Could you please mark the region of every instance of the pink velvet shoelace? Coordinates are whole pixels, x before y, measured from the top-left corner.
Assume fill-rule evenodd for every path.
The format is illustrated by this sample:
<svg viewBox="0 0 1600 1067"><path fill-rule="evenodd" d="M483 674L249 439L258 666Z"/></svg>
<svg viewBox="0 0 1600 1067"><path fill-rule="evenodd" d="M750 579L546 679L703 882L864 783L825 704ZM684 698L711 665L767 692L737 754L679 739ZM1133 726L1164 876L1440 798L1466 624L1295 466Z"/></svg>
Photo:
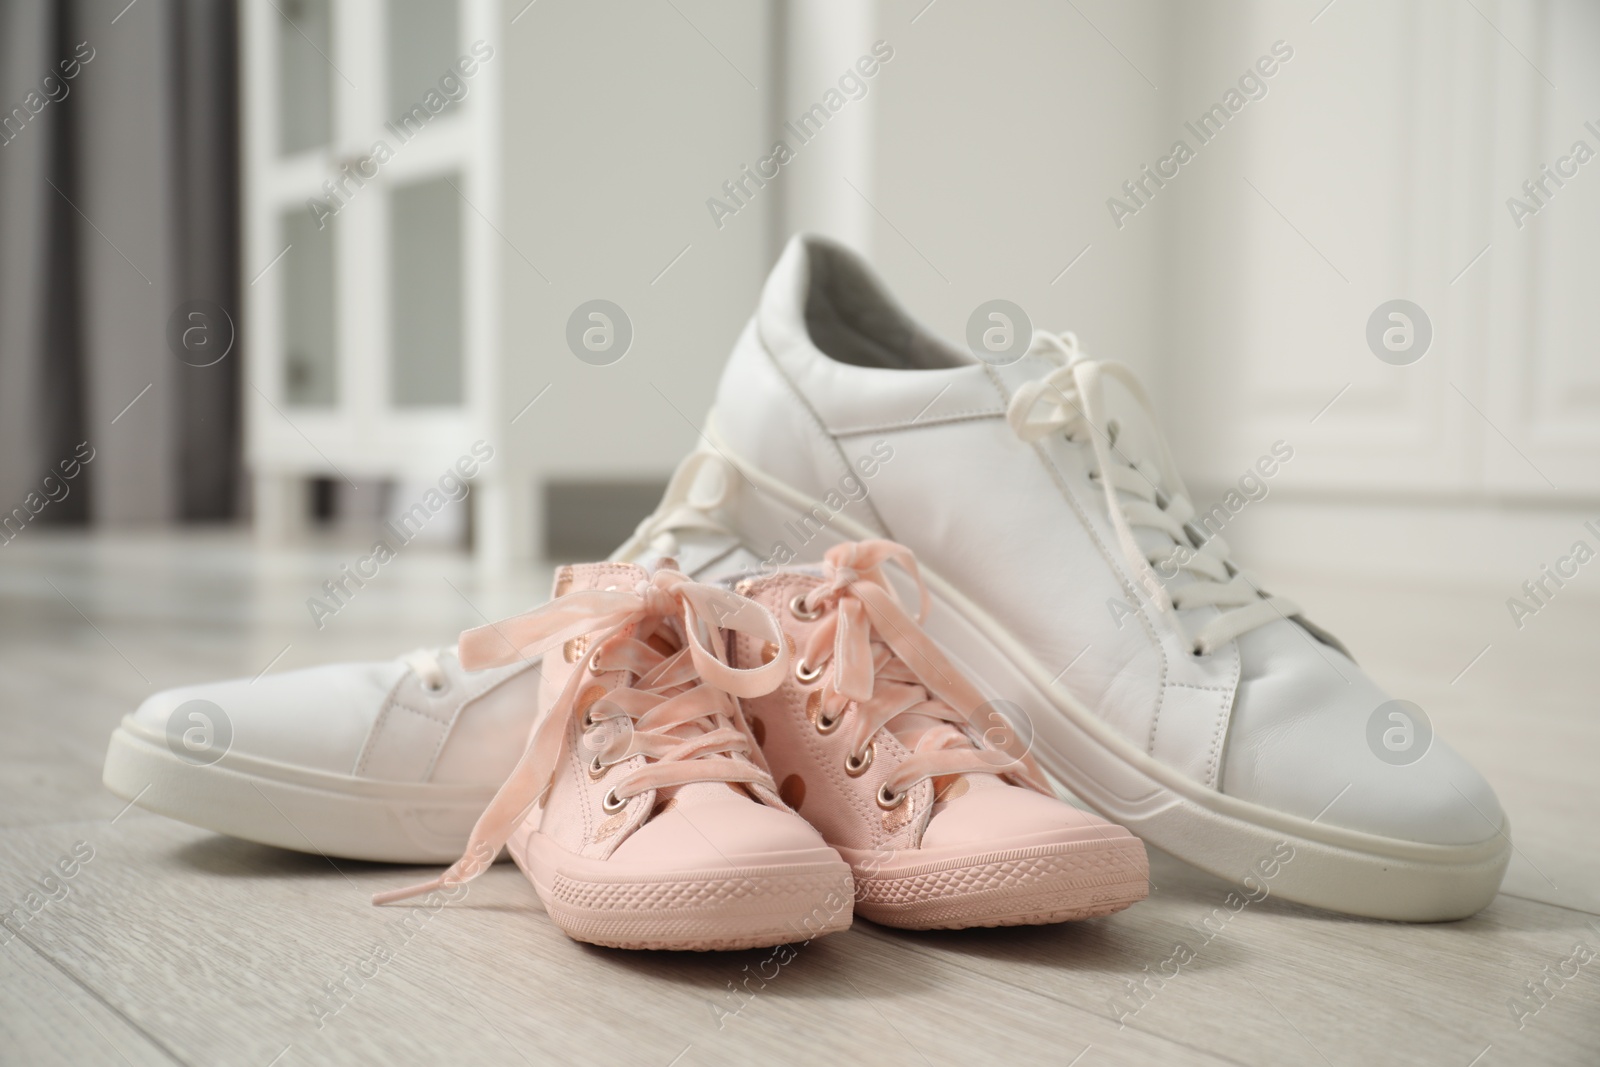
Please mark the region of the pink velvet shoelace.
<svg viewBox="0 0 1600 1067"><path fill-rule="evenodd" d="M824 688L823 713L830 722L851 713L855 753L860 753L881 728L914 725L913 755L897 767L884 788L896 797L925 779L968 773L1004 774L1043 792L1050 792L1043 773L1009 728L995 729L995 721L983 721L992 705L921 628L931 601L911 550L888 540L871 540L837 545L825 553L824 582L803 597L798 607L806 614L823 615L800 651L802 665L813 671L833 662L832 676ZM893 561L914 579L921 597L915 618L902 605L882 568Z"/></svg>
<svg viewBox="0 0 1600 1067"><path fill-rule="evenodd" d="M702 782L745 783L776 790L750 735L737 699L764 695L781 684L790 661L779 622L762 606L727 589L693 582L666 561L631 590L588 590L569 593L533 611L461 634L457 656L468 671L506 665L541 655L577 637L595 635L555 702L544 714L520 760L475 825L464 856L434 880L374 895L374 904L392 903L472 880L490 866L515 829L544 796L569 749L572 717L585 714L596 723L629 721L595 755L604 766L644 754L650 762L619 779L611 794L623 801L646 791ZM743 671L728 664L718 630L732 630L777 646L780 652L771 662ZM577 697L591 678L592 671L628 671L635 679L580 711ZM664 631L683 647L669 654L648 642Z"/></svg>

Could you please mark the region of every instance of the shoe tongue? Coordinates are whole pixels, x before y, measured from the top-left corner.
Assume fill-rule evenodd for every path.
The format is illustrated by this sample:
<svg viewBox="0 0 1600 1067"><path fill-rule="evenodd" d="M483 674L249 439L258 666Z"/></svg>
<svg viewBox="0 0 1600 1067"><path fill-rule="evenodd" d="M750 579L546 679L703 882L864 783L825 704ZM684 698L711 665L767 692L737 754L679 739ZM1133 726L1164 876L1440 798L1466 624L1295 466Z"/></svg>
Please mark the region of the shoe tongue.
<svg viewBox="0 0 1600 1067"><path fill-rule="evenodd" d="M953 725L946 720L913 711L906 711L889 720L883 728L908 749L915 750L918 744L931 734L937 739L944 735L960 739L962 744L969 744L968 739ZM925 699L942 702L919 683L903 683L897 683L915 685L924 693ZM897 655L889 662L903 664Z"/></svg>
<svg viewBox="0 0 1600 1067"><path fill-rule="evenodd" d="M1153 457L1157 456L1161 447L1159 427L1149 423L1141 411L1123 407L1108 419L1108 425L1115 423L1114 432L1107 430L1111 442L1106 450L1113 465L1134 471L1162 494L1170 496L1178 491L1178 486L1165 484L1158 464ZM1141 549L1148 553L1169 552L1177 542L1163 530L1146 526L1133 526L1133 534ZM1115 495L1125 508L1138 502L1140 497L1119 488Z"/></svg>
<svg viewBox="0 0 1600 1067"><path fill-rule="evenodd" d="M668 804L688 808L712 801L726 801L729 790L741 796L745 795L739 787L730 783L718 781L692 782L679 786L670 786L657 790L656 806L658 810ZM711 728L708 720L697 720L671 730L672 735L688 739Z"/></svg>
<svg viewBox="0 0 1600 1067"><path fill-rule="evenodd" d="M906 711L891 720L883 727L908 749L914 749L920 741L932 731L940 731L955 734L959 733L952 725L945 721L931 716Z"/></svg>
<svg viewBox="0 0 1600 1067"><path fill-rule="evenodd" d="M690 809L710 803L722 803L727 801L730 792L743 798L748 795L737 786L726 782L715 781L689 783L684 785L664 788L657 791L655 814L669 806Z"/></svg>
<svg viewBox="0 0 1600 1067"><path fill-rule="evenodd" d="M970 743L950 722L936 717L907 710L893 718L882 727L908 749L912 750L931 732L939 732L960 738L963 744ZM915 674L898 654L874 632L872 644L874 648L882 647L888 650L890 657L885 666L896 666L914 679ZM785 572L803 574L820 582L822 573L810 567L791 567ZM914 686L923 693L924 699L943 703L917 680L894 683ZM876 685L886 684L880 676Z"/></svg>
<svg viewBox="0 0 1600 1067"><path fill-rule="evenodd" d="M647 568L632 562L610 561L570 565L558 569L552 595L557 598L574 592L612 589L631 589L651 575ZM691 807L714 801L726 801L730 790L741 796L746 795L737 787L721 781L691 783L659 790L656 801L658 810L665 805ZM557 660L556 669L546 668L546 684L560 683L583 651L580 638L576 646ZM668 655L676 651L677 638L667 638L668 631L657 624L646 640ZM696 724L686 724L675 731L686 738L696 732ZM622 638L639 634L638 626L630 626L619 633Z"/></svg>
<svg viewBox="0 0 1600 1067"><path fill-rule="evenodd" d="M945 776L933 779L935 792L932 816L936 817L946 809L950 803L973 791L1012 788L996 774L966 774Z"/></svg>
<svg viewBox="0 0 1600 1067"><path fill-rule="evenodd" d="M649 573L644 567L635 563L610 561L569 565L558 569L555 578L552 597L557 598L575 592L610 589L631 590L641 581L648 579Z"/></svg>

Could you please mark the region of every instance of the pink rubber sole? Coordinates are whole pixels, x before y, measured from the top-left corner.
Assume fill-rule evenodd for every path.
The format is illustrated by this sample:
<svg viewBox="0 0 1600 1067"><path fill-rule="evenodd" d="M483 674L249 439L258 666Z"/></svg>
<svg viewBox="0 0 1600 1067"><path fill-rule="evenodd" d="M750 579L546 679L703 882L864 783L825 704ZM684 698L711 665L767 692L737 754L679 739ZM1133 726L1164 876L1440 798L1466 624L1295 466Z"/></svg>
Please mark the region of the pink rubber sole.
<svg viewBox="0 0 1600 1067"><path fill-rule="evenodd" d="M918 862L917 852L907 851L886 862L869 852L841 851L855 868L856 915L884 925L919 930L1045 924L1110 915L1148 897L1148 861L1142 841L1123 833L1112 837L1054 843Z"/></svg>
<svg viewBox="0 0 1600 1067"><path fill-rule="evenodd" d="M628 872L615 864L574 856L538 833L514 836L507 849L533 885L552 920L572 939L601 946L631 949L707 951L745 949L800 942L849 928L853 913L853 881L849 865L837 859L816 859L814 851L799 855L794 862L704 871Z"/></svg>

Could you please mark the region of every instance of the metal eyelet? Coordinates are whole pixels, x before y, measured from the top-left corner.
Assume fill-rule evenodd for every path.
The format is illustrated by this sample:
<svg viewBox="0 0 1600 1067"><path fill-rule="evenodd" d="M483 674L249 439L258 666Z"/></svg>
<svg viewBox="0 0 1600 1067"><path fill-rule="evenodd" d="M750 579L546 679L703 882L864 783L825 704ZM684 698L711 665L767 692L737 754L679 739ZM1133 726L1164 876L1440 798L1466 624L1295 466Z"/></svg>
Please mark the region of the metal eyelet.
<svg viewBox="0 0 1600 1067"><path fill-rule="evenodd" d="M832 733L837 728L843 717L843 712L829 720L819 711L815 724L815 728L818 733L824 735Z"/></svg>
<svg viewBox="0 0 1600 1067"><path fill-rule="evenodd" d="M844 763L844 768L847 774L852 777L860 777L872 763L875 753L875 744L869 743L865 750L859 755L852 753L846 756Z"/></svg>
<svg viewBox="0 0 1600 1067"><path fill-rule="evenodd" d="M795 671L795 678L803 684L809 684L817 680L824 670L820 665L812 669L803 659L796 662Z"/></svg>
<svg viewBox="0 0 1600 1067"><path fill-rule="evenodd" d="M816 621L823 613L821 608L809 611L804 606L805 593L799 593L789 603L789 607L792 614L796 619L805 622Z"/></svg>
<svg viewBox="0 0 1600 1067"><path fill-rule="evenodd" d="M601 764L598 753L592 760L588 767L588 772L591 780L597 780L604 776L609 769L609 766Z"/></svg>
<svg viewBox="0 0 1600 1067"><path fill-rule="evenodd" d="M891 793L886 782L878 791L875 798L877 805L884 810L892 810L902 805L908 795L908 791L897 794Z"/></svg>
<svg viewBox="0 0 1600 1067"><path fill-rule="evenodd" d="M591 674L596 675L603 674L605 669L600 667L597 659L591 659L589 663L589 670Z"/></svg>
<svg viewBox="0 0 1600 1067"><path fill-rule="evenodd" d="M623 809L627 805L627 800L618 798L614 789L608 791L602 799L602 810L608 814L613 814Z"/></svg>
<svg viewBox="0 0 1600 1067"><path fill-rule="evenodd" d="M423 688L427 693L435 695L442 693L447 689L447 682L441 681L436 685L430 684L426 682L423 683Z"/></svg>

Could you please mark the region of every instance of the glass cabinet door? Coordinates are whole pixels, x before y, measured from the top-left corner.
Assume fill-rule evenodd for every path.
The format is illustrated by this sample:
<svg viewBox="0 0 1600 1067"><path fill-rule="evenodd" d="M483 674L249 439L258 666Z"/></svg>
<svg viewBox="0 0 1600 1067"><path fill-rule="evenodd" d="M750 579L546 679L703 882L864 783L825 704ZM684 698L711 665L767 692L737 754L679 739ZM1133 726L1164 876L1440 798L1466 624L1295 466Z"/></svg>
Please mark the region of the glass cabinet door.
<svg viewBox="0 0 1600 1067"><path fill-rule="evenodd" d="M451 182L460 185L459 174L397 187L390 195L391 290L390 295L392 405L399 407L460 404L462 400L462 202Z"/></svg>
<svg viewBox="0 0 1600 1067"><path fill-rule="evenodd" d="M472 79L455 66L464 55L461 0L266 0L261 38L272 43L264 96L276 103L276 126L268 146L275 188L270 231L284 253L275 267L274 354L282 399L295 408L318 409L363 426L393 411L413 415L420 409L461 408L465 401L464 202L472 148L461 125L470 117ZM393 127L420 110L409 137L397 139ZM373 147L380 141L389 147L381 158Z"/></svg>
<svg viewBox="0 0 1600 1067"><path fill-rule="evenodd" d="M406 114L431 91L440 92L440 80L447 75L463 51L459 39L460 14L456 0L389 0L386 9L388 18L386 63L388 78L388 98L385 109L386 119ZM448 113L452 104L442 92L447 104L440 114Z"/></svg>
<svg viewBox="0 0 1600 1067"><path fill-rule="evenodd" d="M283 363L283 395L289 404L300 407L334 407L338 401L336 353L335 288L333 245L335 237L331 226L320 232L310 212L303 207L286 209L281 216L283 241L290 250L281 263Z"/></svg>
<svg viewBox="0 0 1600 1067"><path fill-rule="evenodd" d="M282 0L278 5L277 34L278 69L276 73L279 102L278 150L280 155L288 156L328 146L332 130L331 65L333 50L332 16L329 0Z"/></svg>
<svg viewBox="0 0 1600 1067"><path fill-rule="evenodd" d="M389 194L390 282L390 403L397 408L461 404L463 398L462 239L461 174L457 173L393 186ZM460 109L465 83L454 67L461 55L459 3L454 0L391 0L386 6L387 115L395 120L423 106L433 115L428 128L417 135L423 138Z"/></svg>

